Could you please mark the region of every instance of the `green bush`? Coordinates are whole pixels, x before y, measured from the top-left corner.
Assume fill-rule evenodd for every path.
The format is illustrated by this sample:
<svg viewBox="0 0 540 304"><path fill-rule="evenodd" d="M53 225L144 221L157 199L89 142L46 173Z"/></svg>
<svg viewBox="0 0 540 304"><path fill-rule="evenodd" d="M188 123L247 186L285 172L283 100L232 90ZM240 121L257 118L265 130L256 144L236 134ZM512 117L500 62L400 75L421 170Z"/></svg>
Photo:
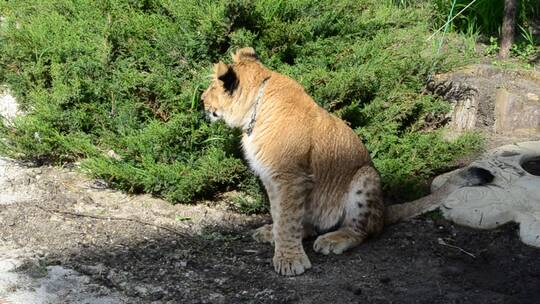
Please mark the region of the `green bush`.
<svg viewBox="0 0 540 304"><path fill-rule="evenodd" d="M422 91L429 73L448 69L456 62L465 63L471 54L450 48L443 54L437 55L427 37L437 13L427 1L416 2L414 6L398 7L391 1L365 0L284 1L280 0L204 0L198 1L176 0L71 0L20 1L0 2L0 13L7 18L0 29L0 81L9 85L28 114L18 119L13 127L3 126L0 130L2 152L13 157L40 162L59 163L80 160L89 173L105 179L119 188L134 192L149 192L175 202L186 203L211 197L227 189L240 189L260 201L263 197L259 185L241 160L238 132L219 124L209 124L202 115L198 96L209 82L210 64L220 59L228 61L230 51L242 46L253 45L266 65L298 80L319 104L343 118L364 138L383 177L385 189L417 189L429 176L445 167L452 160L479 147L477 137L469 136L452 143L443 142L439 133L424 130L426 117L436 117L449 109L444 102ZM119 158L107 156L109 150L115 151ZM244 208L252 213L262 208ZM249 200L237 199L240 205Z"/></svg>

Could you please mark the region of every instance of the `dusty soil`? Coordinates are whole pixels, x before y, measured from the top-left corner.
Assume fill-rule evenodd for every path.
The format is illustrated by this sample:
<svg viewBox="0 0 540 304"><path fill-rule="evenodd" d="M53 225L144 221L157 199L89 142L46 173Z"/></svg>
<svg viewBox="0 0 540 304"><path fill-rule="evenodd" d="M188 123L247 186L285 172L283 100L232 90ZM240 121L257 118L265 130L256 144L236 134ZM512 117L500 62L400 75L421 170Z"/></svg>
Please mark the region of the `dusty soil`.
<svg viewBox="0 0 540 304"><path fill-rule="evenodd" d="M4 169L16 176L0 184L3 193L11 192L12 201L0 204L0 242L11 252L25 251L17 258L24 261L12 271L31 278L45 278L61 267L82 277L70 293L49 303L363 303L540 303L540 250L523 245L516 234L516 226L510 225L491 231L477 231L456 226L435 216L415 219L386 228L382 235L341 256L325 256L314 253L311 248L313 240L305 241L307 252L314 266L303 276L289 278L276 275L271 266L272 248L268 245L255 243L250 237L250 230L268 221L268 216L244 216L231 211L226 203L173 206L150 196L130 196L104 188L102 183L84 178L72 168L28 168L4 161ZM22 184L33 185L32 194L16 195ZM12 286L9 292L14 293L28 286ZM12 303L23 303L0 293ZM74 297L78 293L84 292L85 297Z"/></svg>

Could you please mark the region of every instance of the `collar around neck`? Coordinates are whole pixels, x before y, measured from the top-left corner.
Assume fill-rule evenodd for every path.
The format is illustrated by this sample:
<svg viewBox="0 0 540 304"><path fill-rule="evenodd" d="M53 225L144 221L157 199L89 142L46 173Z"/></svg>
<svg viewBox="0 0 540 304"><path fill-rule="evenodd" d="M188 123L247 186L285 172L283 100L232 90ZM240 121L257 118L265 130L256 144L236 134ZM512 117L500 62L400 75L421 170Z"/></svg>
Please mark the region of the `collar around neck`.
<svg viewBox="0 0 540 304"><path fill-rule="evenodd" d="M264 78L261 85L260 86L254 102L253 105L253 109L252 113L251 118L245 131L248 136L250 136L253 130L256 121L257 109L258 105L260 102L264 94L264 90L266 86L267 82L270 77L269 75L268 77Z"/></svg>

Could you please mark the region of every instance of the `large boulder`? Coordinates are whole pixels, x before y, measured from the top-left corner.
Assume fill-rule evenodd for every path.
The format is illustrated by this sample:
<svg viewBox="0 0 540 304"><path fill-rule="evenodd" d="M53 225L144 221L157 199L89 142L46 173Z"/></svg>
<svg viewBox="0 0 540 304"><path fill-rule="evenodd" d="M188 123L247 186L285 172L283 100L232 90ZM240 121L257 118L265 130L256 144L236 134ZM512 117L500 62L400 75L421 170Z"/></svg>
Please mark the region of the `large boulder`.
<svg viewBox="0 0 540 304"><path fill-rule="evenodd" d="M481 158L467 167L444 174L435 178L432 184L432 191L436 190L442 185L453 175L463 170L476 170L480 169L487 170L493 177L489 183L481 185L460 188L451 193L442 203L441 209L445 218L458 224L481 229L491 229L510 222L520 223L519 235L522 241L526 244L540 248L540 141L533 141L503 146L489 151Z"/></svg>
<svg viewBox="0 0 540 304"><path fill-rule="evenodd" d="M505 69L489 65L480 64L469 66L457 71L436 75L429 82L426 89L452 103L452 110L447 116L447 137L453 138L467 131L476 130L484 131L494 144L492 146L519 141L540 140L540 72L529 70L519 70Z"/></svg>

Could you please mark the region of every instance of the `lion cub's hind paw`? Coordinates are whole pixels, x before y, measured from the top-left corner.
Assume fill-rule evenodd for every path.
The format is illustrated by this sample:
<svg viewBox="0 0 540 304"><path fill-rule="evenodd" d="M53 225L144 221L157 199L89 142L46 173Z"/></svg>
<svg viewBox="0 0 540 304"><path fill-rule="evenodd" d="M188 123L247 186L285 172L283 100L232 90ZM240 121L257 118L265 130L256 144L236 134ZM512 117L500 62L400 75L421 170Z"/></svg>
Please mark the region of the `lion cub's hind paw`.
<svg viewBox="0 0 540 304"><path fill-rule="evenodd" d="M340 254L348 249L357 245L361 242L363 238L359 236L354 236L347 233L339 230L325 234L318 237L313 245L314 251L327 255L331 253L336 254Z"/></svg>
<svg viewBox="0 0 540 304"><path fill-rule="evenodd" d="M262 226L254 230L252 237L255 241L262 243L273 243L273 239L272 224L268 224L263 226Z"/></svg>

